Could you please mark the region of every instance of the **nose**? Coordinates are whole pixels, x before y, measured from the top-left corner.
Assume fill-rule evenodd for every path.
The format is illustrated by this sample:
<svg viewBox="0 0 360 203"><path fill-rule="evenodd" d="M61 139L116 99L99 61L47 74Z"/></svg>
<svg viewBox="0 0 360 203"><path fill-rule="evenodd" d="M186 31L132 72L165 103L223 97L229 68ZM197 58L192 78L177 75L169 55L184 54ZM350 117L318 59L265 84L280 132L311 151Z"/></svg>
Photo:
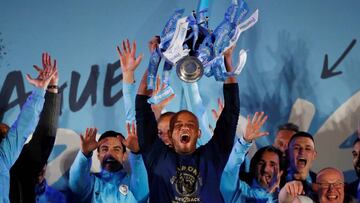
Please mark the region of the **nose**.
<svg viewBox="0 0 360 203"><path fill-rule="evenodd" d="M190 129L189 126L185 125L184 124L181 128L181 130L189 130Z"/></svg>
<svg viewBox="0 0 360 203"><path fill-rule="evenodd" d="M302 154L300 155L304 154L304 150L305 151L303 148L299 148L299 154Z"/></svg>
<svg viewBox="0 0 360 203"><path fill-rule="evenodd" d="M331 191L335 189L335 188L334 184L329 184L329 186L328 190Z"/></svg>
<svg viewBox="0 0 360 203"><path fill-rule="evenodd" d="M359 154L355 159L355 161L356 165L360 165L360 159Z"/></svg>
<svg viewBox="0 0 360 203"><path fill-rule="evenodd" d="M283 152L285 152L288 148L288 144L286 143L283 144L283 150L284 148Z"/></svg>
<svg viewBox="0 0 360 203"><path fill-rule="evenodd" d="M264 164L261 169L261 171L262 173L267 172L267 173L271 172L271 168L270 164Z"/></svg>

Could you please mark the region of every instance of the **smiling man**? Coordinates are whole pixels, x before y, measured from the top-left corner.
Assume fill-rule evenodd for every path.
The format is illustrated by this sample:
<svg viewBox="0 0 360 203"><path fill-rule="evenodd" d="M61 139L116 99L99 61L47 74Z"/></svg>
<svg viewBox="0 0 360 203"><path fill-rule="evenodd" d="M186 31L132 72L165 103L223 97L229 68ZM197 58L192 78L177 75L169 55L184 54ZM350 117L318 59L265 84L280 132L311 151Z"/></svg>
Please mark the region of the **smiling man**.
<svg viewBox="0 0 360 203"><path fill-rule="evenodd" d="M289 181L296 180L301 181L306 195L311 195L312 191L311 184L316 182L316 174L310 170L312 164L316 157L317 151L316 153L314 140L311 134L304 132L298 132L292 136L289 142L288 156L289 160L289 167L287 171L287 175L285 176L285 180L282 185Z"/></svg>
<svg viewBox="0 0 360 203"><path fill-rule="evenodd" d="M315 202L322 203L354 203L358 201L351 197L345 194L344 183L344 177L343 172L336 168L331 167L327 167L319 171L316 179L316 183L312 184L315 192L312 197ZM286 184L281 190L279 196L279 203L293 203L296 198L300 195L304 194L304 190L303 185L300 181L291 181Z"/></svg>
<svg viewBox="0 0 360 203"><path fill-rule="evenodd" d="M344 201L345 194L344 189L344 177L342 171L339 170L335 168L332 168L328 167L330 168L325 168L320 171L319 172L317 176L316 188L314 189L317 191L318 201L320 203L343 203Z"/></svg>

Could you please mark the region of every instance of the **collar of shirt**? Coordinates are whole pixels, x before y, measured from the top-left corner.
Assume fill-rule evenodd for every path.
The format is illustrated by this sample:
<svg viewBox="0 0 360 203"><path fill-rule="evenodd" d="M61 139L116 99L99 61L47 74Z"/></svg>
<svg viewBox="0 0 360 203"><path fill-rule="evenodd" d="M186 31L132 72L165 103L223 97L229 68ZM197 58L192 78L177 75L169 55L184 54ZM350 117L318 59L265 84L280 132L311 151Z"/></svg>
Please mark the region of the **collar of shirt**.
<svg viewBox="0 0 360 203"><path fill-rule="evenodd" d="M109 181L109 180L113 180L115 181L119 179L122 179L127 176L127 172L123 171L125 170L120 170L115 172L111 172L103 169L102 171L101 169L100 175L102 179Z"/></svg>
<svg viewBox="0 0 360 203"><path fill-rule="evenodd" d="M294 180L293 175L295 172L291 170L288 170L287 173L286 178L286 182L288 182ZM305 180L310 186L312 184L312 180L310 174L310 172L309 172Z"/></svg>

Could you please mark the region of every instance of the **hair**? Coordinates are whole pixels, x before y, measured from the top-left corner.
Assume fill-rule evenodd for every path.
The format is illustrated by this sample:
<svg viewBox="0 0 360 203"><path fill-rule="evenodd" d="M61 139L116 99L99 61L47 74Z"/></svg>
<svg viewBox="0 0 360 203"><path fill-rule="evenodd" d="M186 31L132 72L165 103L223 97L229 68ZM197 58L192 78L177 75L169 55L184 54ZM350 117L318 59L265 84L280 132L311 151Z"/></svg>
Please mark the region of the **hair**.
<svg viewBox="0 0 360 203"><path fill-rule="evenodd" d="M125 140L125 138L120 132L112 131L108 131L104 132L99 138L98 141L99 142L104 139L109 137L113 137L115 138L119 136L123 139ZM126 147L121 141L121 144L123 148L123 153L127 152L126 151ZM100 146L96 149L99 151Z"/></svg>
<svg viewBox="0 0 360 203"><path fill-rule="evenodd" d="M357 137L353 143L353 148L357 142L360 142L360 139L358 138Z"/></svg>
<svg viewBox="0 0 360 203"><path fill-rule="evenodd" d="M325 168L324 168L319 171L318 171L316 179L318 179L318 178L324 171L329 170L337 171L341 176L342 180L343 178L343 182L345 181L344 179L344 175L342 171L334 167L327 167Z"/></svg>
<svg viewBox="0 0 360 203"><path fill-rule="evenodd" d="M161 114L157 121L157 123L159 123L164 119L167 117L171 117L175 115L175 112L166 112L162 114Z"/></svg>
<svg viewBox="0 0 360 203"><path fill-rule="evenodd" d="M283 124L279 126L278 127L278 131L285 130L293 131L295 132L299 132L299 126L295 125L297 124L290 123L286 123L284 124Z"/></svg>
<svg viewBox="0 0 360 203"><path fill-rule="evenodd" d="M313 136L309 133L301 131L300 131L296 133L290 138L288 145L289 144L290 147L291 142L297 138L302 137L303 137L311 139L315 146L315 142Z"/></svg>
<svg viewBox="0 0 360 203"><path fill-rule="evenodd" d="M4 123L0 123L0 143L4 137L5 138L9 130L9 126L8 125Z"/></svg>
<svg viewBox="0 0 360 203"><path fill-rule="evenodd" d="M170 121L170 124L169 129L170 135L172 134L174 127L175 123L178 119L178 118L181 114L185 114L186 113L190 115L195 119L196 125L198 128L199 124L198 120L196 116L196 115L191 112L187 110L182 110L174 114Z"/></svg>
<svg viewBox="0 0 360 203"><path fill-rule="evenodd" d="M256 166L265 152L271 152L277 154L277 155L279 159L279 167L280 171L283 171L285 169L285 165L282 158L283 154L280 150L270 145L267 146L263 147L256 151L256 152L250 162L250 175L249 180L252 180L255 176Z"/></svg>

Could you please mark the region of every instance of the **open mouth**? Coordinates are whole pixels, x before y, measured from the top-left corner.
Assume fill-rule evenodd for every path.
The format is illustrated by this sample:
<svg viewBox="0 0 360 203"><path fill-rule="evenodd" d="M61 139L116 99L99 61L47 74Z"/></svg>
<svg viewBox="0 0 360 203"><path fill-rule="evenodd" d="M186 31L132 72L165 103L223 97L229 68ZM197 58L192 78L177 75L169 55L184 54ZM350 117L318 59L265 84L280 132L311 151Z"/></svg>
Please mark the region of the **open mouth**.
<svg viewBox="0 0 360 203"><path fill-rule="evenodd" d="M187 134L182 134L180 137L180 142L184 144L188 143L190 140L190 136Z"/></svg>
<svg viewBox="0 0 360 203"><path fill-rule="evenodd" d="M267 184L271 181L272 177L269 173L263 173L262 175Z"/></svg>
<svg viewBox="0 0 360 203"><path fill-rule="evenodd" d="M266 184L269 184L271 181L271 176L269 175L265 175L263 176L264 178L264 182L265 180Z"/></svg>
<svg viewBox="0 0 360 203"><path fill-rule="evenodd" d="M112 157L110 157L104 160L105 165L106 164L112 164L118 162Z"/></svg>
<svg viewBox="0 0 360 203"><path fill-rule="evenodd" d="M330 201L337 200L338 199L338 195L327 195L326 198Z"/></svg>
<svg viewBox="0 0 360 203"><path fill-rule="evenodd" d="M297 165L301 167L305 167L307 163L307 160L304 158L298 158L297 163Z"/></svg>

